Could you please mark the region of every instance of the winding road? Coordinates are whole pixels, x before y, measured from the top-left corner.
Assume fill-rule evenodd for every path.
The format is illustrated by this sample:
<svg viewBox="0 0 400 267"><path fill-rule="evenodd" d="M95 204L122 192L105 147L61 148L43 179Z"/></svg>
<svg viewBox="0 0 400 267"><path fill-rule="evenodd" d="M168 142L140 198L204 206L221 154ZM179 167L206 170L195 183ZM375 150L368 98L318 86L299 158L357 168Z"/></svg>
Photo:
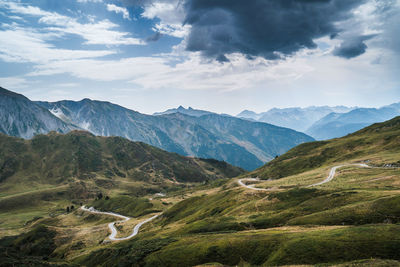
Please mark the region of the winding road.
<svg viewBox="0 0 400 267"><path fill-rule="evenodd" d="M353 164L345 164L332 167L328 176L326 179L320 182L310 185L306 186L308 187L312 187L324 184L330 182L334 177L336 173L336 169L349 166L354 166L364 168L375 168L365 164L359 163L355 163ZM239 185L248 189L262 191L270 191L271 189L260 188L256 188L255 185L248 185L243 181L251 181L255 182L256 181L260 181L260 179L256 178L243 178L238 180Z"/></svg>
<svg viewBox="0 0 400 267"><path fill-rule="evenodd" d="M97 214L107 215L117 217L123 220L121 220L109 223L108 227L111 231L111 233L108 238L112 241L120 241L127 240L132 238L138 234L139 230L144 224L149 222L153 220L159 216L161 214L157 214L137 224L134 228L132 234L126 237L118 238L116 237L117 233L117 230L115 226L115 223L120 223L125 222L131 219L130 217L124 216L116 213L110 212L105 212L99 211L93 208L94 207L87 208L83 206L80 208L84 211Z"/></svg>
<svg viewBox="0 0 400 267"><path fill-rule="evenodd" d="M260 191L270 191L270 189L260 188L256 188L254 184L250 185L245 184L244 181L252 181L256 182L261 180L257 178L242 178L244 179L239 179L238 182L239 185L248 189Z"/></svg>
<svg viewBox="0 0 400 267"><path fill-rule="evenodd" d="M330 182L334 177L338 168L340 168L348 166L354 166L364 168L372 168L372 167L366 164L363 164L359 163L357 164L348 164L335 166L332 168L331 169L329 174L327 178L324 180L318 183L317 183L307 186L310 187L321 185Z"/></svg>

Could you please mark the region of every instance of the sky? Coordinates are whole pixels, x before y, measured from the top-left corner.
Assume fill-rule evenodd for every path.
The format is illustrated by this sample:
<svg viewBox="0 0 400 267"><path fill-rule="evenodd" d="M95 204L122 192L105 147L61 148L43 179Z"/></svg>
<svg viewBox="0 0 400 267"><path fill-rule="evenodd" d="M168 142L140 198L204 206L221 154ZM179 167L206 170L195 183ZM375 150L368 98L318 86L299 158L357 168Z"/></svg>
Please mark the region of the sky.
<svg viewBox="0 0 400 267"><path fill-rule="evenodd" d="M221 113L236 114L245 109L261 112L276 107L335 105L377 107L400 101L400 0L156 0L0 0L0 86L25 95L32 100L56 101L65 99L78 100L88 98L112 102L140 112L149 114L182 105Z"/></svg>

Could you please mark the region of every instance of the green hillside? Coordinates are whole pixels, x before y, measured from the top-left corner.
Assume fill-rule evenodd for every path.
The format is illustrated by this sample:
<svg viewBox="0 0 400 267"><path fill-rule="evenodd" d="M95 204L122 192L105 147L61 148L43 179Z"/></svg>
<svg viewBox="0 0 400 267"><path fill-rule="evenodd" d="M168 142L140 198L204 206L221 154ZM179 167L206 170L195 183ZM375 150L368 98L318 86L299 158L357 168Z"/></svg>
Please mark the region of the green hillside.
<svg viewBox="0 0 400 267"><path fill-rule="evenodd" d="M396 166L400 166L398 155L400 148L400 116L383 123L378 123L351 134L344 137L325 141L313 142L302 144L294 148L260 168L251 173L251 176L255 176L266 179L276 179L296 174L330 164L358 160L368 161L373 165L380 166L384 163Z"/></svg>
<svg viewBox="0 0 400 267"><path fill-rule="evenodd" d="M23 227L25 234L0 239L0 247L11 253L0 254L1 260L16 263L21 263L21 255L16 253L21 245L18 241L33 236L30 240L40 239L44 235L50 236L43 249L34 242L26 242L34 250L20 250L30 262L87 266L275 266L283 265L338 266L400 266L400 199L400 172L397 167L400 159L400 117L384 123L377 124L345 137L324 142L316 142L302 145L282 155L269 164L250 175L281 179L260 180L255 186L269 190L262 191L249 189L239 185L238 178L211 181L192 187L182 187L167 191L166 195L155 198L152 193L144 193L140 199L118 187L107 191L111 196L110 200L101 199L90 203L103 210L109 210L139 218L148 218L149 214L162 211L161 216L141 228L139 235L130 240L118 242L106 242L108 234L107 223L115 219L108 216L91 214L78 210L68 213L58 214L50 218L38 218ZM354 166L346 166L338 169L333 180L319 186L308 187L326 178L331 168L338 165L365 161L380 168L361 168ZM119 225L121 233L127 235L137 221ZM37 251L42 251L46 259L38 257Z"/></svg>
<svg viewBox="0 0 400 267"><path fill-rule="evenodd" d="M109 196L125 195L135 202L135 197L162 192L174 191L180 188L223 178L233 177L243 173L241 169L220 161L209 159L201 159L184 157L174 153L170 153L143 143L130 141L120 137L96 137L89 133L80 131L75 131L65 135L52 132L47 135L39 135L30 140L25 140L0 134L0 227L4 229L14 228L15 223L22 224L33 218L63 212L66 206L72 203L77 207L80 203L84 203L101 195Z"/></svg>

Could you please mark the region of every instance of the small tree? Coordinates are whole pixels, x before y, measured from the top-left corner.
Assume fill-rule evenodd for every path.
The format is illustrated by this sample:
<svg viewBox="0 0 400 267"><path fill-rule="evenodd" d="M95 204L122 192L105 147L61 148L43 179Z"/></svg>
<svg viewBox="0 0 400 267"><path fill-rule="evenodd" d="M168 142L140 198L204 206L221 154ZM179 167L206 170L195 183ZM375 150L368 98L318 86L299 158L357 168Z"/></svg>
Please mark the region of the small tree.
<svg viewBox="0 0 400 267"><path fill-rule="evenodd" d="M98 193L97 197L99 200L103 198L103 196L101 192L99 193Z"/></svg>
<svg viewBox="0 0 400 267"><path fill-rule="evenodd" d="M109 200L110 199L108 195L107 197L106 195L105 200Z"/></svg>
<svg viewBox="0 0 400 267"><path fill-rule="evenodd" d="M70 211L70 209L69 205L66 209L67 213L71 212Z"/></svg>
<svg viewBox="0 0 400 267"><path fill-rule="evenodd" d="M73 211L74 209L74 205L71 205L70 210Z"/></svg>

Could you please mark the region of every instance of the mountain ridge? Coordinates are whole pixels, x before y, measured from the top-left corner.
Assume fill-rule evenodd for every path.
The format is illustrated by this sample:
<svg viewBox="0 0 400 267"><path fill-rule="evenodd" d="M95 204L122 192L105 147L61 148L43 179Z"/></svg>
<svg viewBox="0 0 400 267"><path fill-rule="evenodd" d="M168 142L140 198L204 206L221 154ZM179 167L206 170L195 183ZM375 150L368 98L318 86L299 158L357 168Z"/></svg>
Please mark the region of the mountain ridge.
<svg viewBox="0 0 400 267"><path fill-rule="evenodd" d="M140 113L109 102L86 99L79 101L64 100L56 102L34 101L25 98L16 98L20 105L15 111L15 104L8 104L9 108L5 107L1 109L3 117L0 124L0 132L15 136L30 138L39 133L46 133L53 130L65 133L75 129L81 129L89 131L96 135L107 136L120 136L135 141L141 141L168 151L178 153L185 156L192 156L204 158L215 158L243 168L249 170L255 169L274 157L303 142L314 140L305 134L288 129L264 123L252 122L230 116L217 114L208 112L199 116L193 116L178 112L155 116ZM18 127L26 130L7 130L15 120L19 123ZM4 96L0 101L7 99L14 101L10 97ZM46 114L36 119L35 114ZM27 114L18 119L12 117ZM34 125L38 121L40 128ZM192 109L186 109L181 109L199 112ZM10 123L9 116L14 118ZM29 103L28 107L23 103Z"/></svg>
<svg viewBox="0 0 400 267"><path fill-rule="evenodd" d="M314 139L302 133L264 123L249 122L235 117L210 113L194 116L179 112L175 112L155 116L142 114L108 102L106 101L82 101L36 102L60 116L65 116L64 120L75 124L98 135L109 136L113 135L120 136L136 141L142 141L169 151L188 156L196 156L206 158L214 158L225 161L249 170L257 167L300 142L306 142ZM259 131L267 133L265 136L258 134ZM253 135L257 135L261 142L255 139ZM242 132L236 129L241 128Z"/></svg>
<svg viewBox="0 0 400 267"><path fill-rule="evenodd" d="M23 137L24 138L31 138L38 133L46 133L52 130L56 130L63 133L76 129L76 126L65 122L55 117L46 109L34 103L24 96L0 87L0 111L0 132L10 135Z"/></svg>
<svg viewBox="0 0 400 267"><path fill-rule="evenodd" d="M329 114L317 121L309 128L305 132L318 140L323 140L345 136L346 135L357 131L374 123L386 121L400 115L400 103L393 103L393 104L381 107L382 108L358 108L345 113L337 113L333 112Z"/></svg>

